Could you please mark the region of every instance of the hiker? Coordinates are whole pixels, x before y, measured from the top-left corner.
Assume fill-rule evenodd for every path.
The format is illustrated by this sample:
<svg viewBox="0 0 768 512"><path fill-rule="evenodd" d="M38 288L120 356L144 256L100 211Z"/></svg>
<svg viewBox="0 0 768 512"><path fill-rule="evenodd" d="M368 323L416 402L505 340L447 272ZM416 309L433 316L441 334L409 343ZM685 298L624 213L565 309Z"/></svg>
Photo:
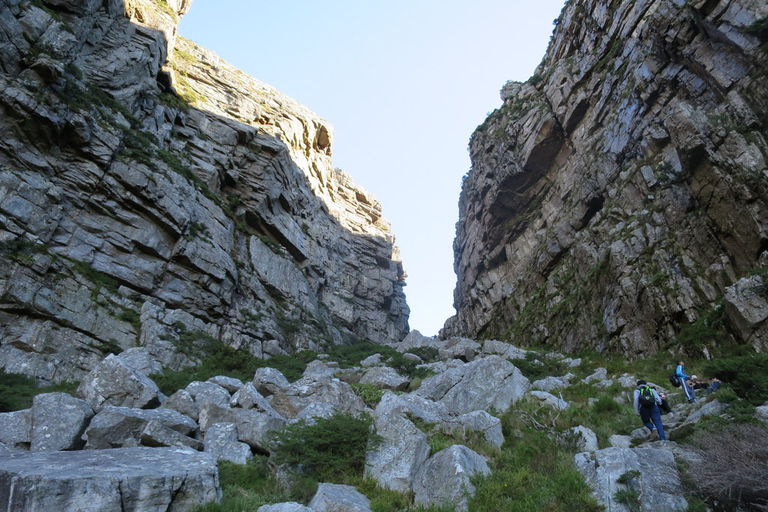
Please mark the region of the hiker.
<svg viewBox="0 0 768 512"><path fill-rule="evenodd" d="M680 383L680 387L683 388L686 397L688 401L688 403L692 403L696 401L695 393L688 382L692 378L686 374L684 368L685 364L683 360L679 361L675 372L677 376Z"/></svg>
<svg viewBox="0 0 768 512"><path fill-rule="evenodd" d="M651 432L651 440L659 439L662 441L666 441L665 435L660 412L661 398L654 389L647 385L646 381L641 379L637 381L637 387L634 393L634 397L633 404L636 414L639 415L643 423Z"/></svg>
<svg viewBox="0 0 768 512"><path fill-rule="evenodd" d="M713 392L718 390L722 384L722 381L715 377L713 377L710 382L705 391L705 394L708 395L712 393Z"/></svg>

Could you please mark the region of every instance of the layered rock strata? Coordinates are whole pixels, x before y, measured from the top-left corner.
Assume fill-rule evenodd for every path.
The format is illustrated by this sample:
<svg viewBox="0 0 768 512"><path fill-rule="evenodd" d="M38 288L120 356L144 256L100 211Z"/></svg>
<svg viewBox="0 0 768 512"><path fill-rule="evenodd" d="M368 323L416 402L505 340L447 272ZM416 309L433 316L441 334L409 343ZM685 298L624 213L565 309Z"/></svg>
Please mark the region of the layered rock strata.
<svg viewBox="0 0 768 512"><path fill-rule="evenodd" d="M177 369L191 363L218 341L263 357L353 340L393 343L408 333L408 310L403 292L404 273L391 231L378 202L331 163L332 127L300 104L226 64L216 56L177 35L178 19L192 4L188 0L165 3L145 0L95 2L10 0L0 15L0 246L4 264L0 272L0 368L54 382L80 378L108 353L144 345L162 365Z"/></svg>
<svg viewBox="0 0 768 512"><path fill-rule="evenodd" d="M504 106L493 112L471 137L472 168L463 182L454 251L458 281L453 302L458 313L446 323L443 336L500 337L523 345L542 344L569 350L583 348L606 349L634 356L656 352L672 339L685 349L711 339L683 340L682 331L713 332L712 322L722 323L732 338L766 350L764 273L768 259L768 143L764 134L768 116L767 3L755 0L718 1L638 0L633 1L575 0L564 6L547 52L535 75L525 83L507 83L501 93ZM727 289L756 272L758 305L749 305L750 297L737 299L738 307L722 308ZM733 329L729 311L739 316L739 329Z"/></svg>

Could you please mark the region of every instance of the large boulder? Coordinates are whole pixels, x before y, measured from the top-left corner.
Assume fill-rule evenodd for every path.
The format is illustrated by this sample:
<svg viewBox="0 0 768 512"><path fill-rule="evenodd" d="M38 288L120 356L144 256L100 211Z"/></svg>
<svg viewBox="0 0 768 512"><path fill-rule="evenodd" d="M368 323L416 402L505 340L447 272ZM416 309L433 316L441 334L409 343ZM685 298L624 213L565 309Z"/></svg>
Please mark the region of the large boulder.
<svg viewBox="0 0 768 512"><path fill-rule="evenodd" d="M440 505L447 502L453 504L456 511L468 511L468 497L474 496L475 488L471 481L472 476L490 474L490 469L482 456L464 446L454 445L437 453L422 465L414 481L413 488L415 495L414 500L417 505Z"/></svg>
<svg viewBox="0 0 768 512"><path fill-rule="evenodd" d="M97 412L109 405L136 408L153 408L159 406L164 398L156 384L145 375L134 369L117 356L110 354L91 371L81 382L76 393L82 398Z"/></svg>
<svg viewBox="0 0 768 512"><path fill-rule="evenodd" d="M279 370L267 367L269 368L260 368L256 371L252 382L261 395L266 397L271 396L281 389L289 386L291 384L288 380Z"/></svg>
<svg viewBox="0 0 768 512"><path fill-rule="evenodd" d="M298 419L302 411L311 406L316 408L317 413L311 416L328 417L336 412L356 412L365 410L366 406L362 399L357 395L349 384L336 378L326 376L317 378L309 377L304 377L285 387L277 389L271 399L271 404L275 411L287 419ZM306 415L302 415L302 419L311 419Z"/></svg>
<svg viewBox="0 0 768 512"><path fill-rule="evenodd" d="M8 413L0 413L0 442L10 448L22 450L29 450L31 443L31 432L32 418L31 409L27 409Z"/></svg>
<svg viewBox="0 0 768 512"><path fill-rule="evenodd" d="M318 512L371 512L369 499L351 486L345 485L325 483L320 483L315 495L309 504L309 509Z"/></svg>
<svg viewBox="0 0 768 512"><path fill-rule="evenodd" d="M78 399L66 393L47 393L34 396L31 412L31 443L30 450L35 451L52 451L81 449L84 443L81 437L87 425L95 413L91 407L83 400Z"/></svg>
<svg viewBox="0 0 768 512"><path fill-rule="evenodd" d="M231 398L229 391L225 388L215 383L209 382L195 381L187 385L185 389L195 401L198 406L210 403L220 405L228 405Z"/></svg>
<svg viewBox="0 0 768 512"><path fill-rule="evenodd" d="M366 459L366 474L375 479L380 486L400 492L407 492L411 490L414 477L419 467L429 457L429 447L426 434L414 425L406 416L408 408L401 400L399 396L389 392L381 400L374 412L376 432L382 439L374 450L368 452Z"/></svg>
<svg viewBox="0 0 768 512"><path fill-rule="evenodd" d="M187 449L138 447L109 450L61 452L0 452L0 502L6 510L35 512L54 511L104 512L145 511L184 511L221 499L216 460L208 454Z"/></svg>
<svg viewBox="0 0 768 512"><path fill-rule="evenodd" d="M382 366L377 366L368 369L360 380L360 384L370 384L385 389L403 391L407 388L410 381L407 377L400 375L397 371L390 367Z"/></svg>
<svg viewBox="0 0 768 512"><path fill-rule="evenodd" d="M515 403L523 397L530 387L530 382L515 366L505 359L495 354L474 361L460 367L451 369L441 374L424 379L420 388L414 392L420 396L442 402L446 408L456 414L461 414L493 407L498 411L505 412Z"/></svg>
<svg viewBox="0 0 768 512"><path fill-rule="evenodd" d="M500 448L504 441L501 420L484 411L475 411L458 416L449 416L439 424L441 427L450 431L458 431L462 433L469 431L473 431L482 434L485 441L491 445Z"/></svg>
<svg viewBox="0 0 768 512"><path fill-rule="evenodd" d="M227 460L239 464L245 464L254 457L250 448L247 444L238 441L238 436L237 425L233 423L216 423L208 428L205 434L204 441L204 450L212 455L218 460Z"/></svg>
<svg viewBox="0 0 768 512"><path fill-rule="evenodd" d="M598 502L609 510L626 510L615 498L616 492L625 489L635 490L641 498L640 510L657 511L671 511L686 510L688 505L684 497L685 491L682 485L673 453L667 450L658 448L625 448L614 447L596 451L580 453L575 456L576 466L591 487ZM626 474L631 471L639 471L639 476L630 479L625 483L619 483L619 479L626 480Z"/></svg>
<svg viewBox="0 0 768 512"><path fill-rule="evenodd" d="M232 408L213 404L205 404L200 408L199 427L202 432L206 433L210 428L219 423L234 423L237 427L238 436L237 440L246 443L252 448L264 452L268 451L269 440L268 435L270 431L282 429L286 424L286 420L281 416L271 413L260 412L255 409Z"/></svg>
<svg viewBox="0 0 768 512"><path fill-rule="evenodd" d="M197 426L194 420L170 409L162 409L146 410L131 408L108 406L103 409L93 417L83 436L86 442L85 449L103 449L124 447L149 446L185 446L197 449L202 449L201 442L191 437L195 431Z"/></svg>

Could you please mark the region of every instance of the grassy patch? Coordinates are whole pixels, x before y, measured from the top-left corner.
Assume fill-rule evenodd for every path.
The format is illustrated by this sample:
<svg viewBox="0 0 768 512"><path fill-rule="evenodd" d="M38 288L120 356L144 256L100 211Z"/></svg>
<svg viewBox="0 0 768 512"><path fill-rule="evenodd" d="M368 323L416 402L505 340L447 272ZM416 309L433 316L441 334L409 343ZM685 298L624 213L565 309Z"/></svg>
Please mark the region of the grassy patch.
<svg viewBox="0 0 768 512"><path fill-rule="evenodd" d="M566 510L570 512L597 512L603 510L591 495L591 490L575 467L573 461L574 452L566 449L545 432L524 428L519 435L508 437L499 456L490 463L492 474L475 479L476 493L468 508L474 512L539 512L544 511L557 512Z"/></svg>
<svg viewBox="0 0 768 512"><path fill-rule="evenodd" d="M35 379L20 374L6 373L0 370L0 413L27 409L31 407L34 396L44 393L63 392L73 395L79 384L79 382L57 384L45 386L38 386Z"/></svg>
<svg viewBox="0 0 768 512"><path fill-rule="evenodd" d="M239 465L226 461L219 462L219 477L223 495L221 503L212 503L195 508L192 512L241 512L245 510L255 510L263 505L288 501L296 501L299 496L308 494L298 487L286 489L269 471L267 457L261 456L255 458L246 465Z"/></svg>

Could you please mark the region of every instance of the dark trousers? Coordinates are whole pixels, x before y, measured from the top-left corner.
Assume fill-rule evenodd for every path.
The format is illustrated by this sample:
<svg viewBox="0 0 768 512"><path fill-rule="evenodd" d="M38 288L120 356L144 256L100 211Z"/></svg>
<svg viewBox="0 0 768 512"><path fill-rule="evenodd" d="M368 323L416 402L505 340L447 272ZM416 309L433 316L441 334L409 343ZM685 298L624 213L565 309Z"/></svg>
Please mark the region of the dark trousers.
<svg viewBox="0 0 768 512"><path fill-rule="evenodd" d="M662 422L660 409L657 404L650 407L640 407L640 416L645 426L652 431L655 427L658 432L659 440L665 441L666 439Z"/></svg>

